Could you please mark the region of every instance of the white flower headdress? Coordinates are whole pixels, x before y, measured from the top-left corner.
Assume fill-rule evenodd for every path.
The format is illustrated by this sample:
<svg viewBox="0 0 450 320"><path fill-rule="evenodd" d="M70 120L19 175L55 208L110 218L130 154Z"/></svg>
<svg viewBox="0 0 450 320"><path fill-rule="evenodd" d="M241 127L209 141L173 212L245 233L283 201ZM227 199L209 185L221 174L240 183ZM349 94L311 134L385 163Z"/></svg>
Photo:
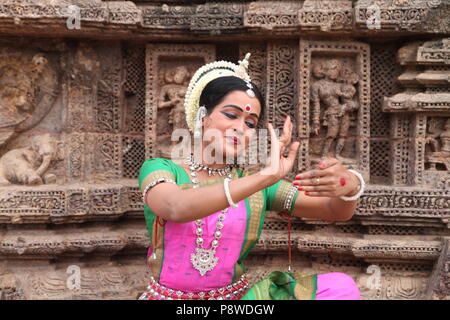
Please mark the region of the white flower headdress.
<svg viewBox="0 0 450 320"><path fill-rule="evenodd" d="M251 79L247 72L250 54L248 52L243 60L238 61L239 65L226 61L217 61L209 63L199 68L195 73L190 81L185 97L184 104L187 125L192 133L194 131L197 113L199 106L200 97L203 90L208 83L216 78L228 76L235 76L244 80L249 88L247 91L249 95L254 95L251 84L250 83Z"/></svg>

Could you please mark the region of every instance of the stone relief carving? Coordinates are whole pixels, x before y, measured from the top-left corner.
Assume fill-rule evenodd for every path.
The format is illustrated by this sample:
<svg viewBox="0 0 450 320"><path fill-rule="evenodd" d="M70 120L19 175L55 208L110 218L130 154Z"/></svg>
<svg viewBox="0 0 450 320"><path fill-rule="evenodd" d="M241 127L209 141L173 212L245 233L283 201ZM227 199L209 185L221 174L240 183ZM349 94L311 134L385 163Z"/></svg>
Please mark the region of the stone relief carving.
<svg viewBox="0 0 450 320"><path fill-rule="evenodd" d="M303 6L299 11L299 23L302 29L319 29L325 31L341 29L351 29L353 21L353 10L351 1L340 1L306 0Z"/></svg>
<svg viewBox="0 0 450 320"><path fill-rule="evenodd" d="M17 184L33 185L56 183L56 176L51 173L46 173L49 167L51 162L54 158L56 153L55 144L49 133L45 135L31 138L31 145L28 147L14 149L7 152L0 158L0 185Z"/></svg>
<svg viewBox="0 0 450 320"><path fill-rule="evenodd" d="M33 127L49 112L53 105L58 91L58 81L56 73L53 66L43 53L35 53L13 49L1 48L0 51L0 148L10 141L20 133Z"/></svg>
<svg viewBox="0 0 450 320"><path fill-rule="evenodd" d="M172 44L158 45L152 44L147 46L146 59L147 68L146 81L149 85L149 89L146 94L146 115L145 142L146 158L157 156L161 156L171 158L171 135L174 128L186 128L188 124L185 124L183 108L183 98L190 78L193 74L201 65L213 61L215 56L215 50L214 46L208 45L194 45L188 46Z"/></svg>
<svg viewBox="0 0 450 320"><path fill-rule="evenodd" d="M297 113L299 136L305 139L300 147L299 169L305 170L325 156L334 156L341 159L344 164L357 168L368 179L369 172L370 126L370 81L368 76L370 63L369 48L366 44L354 42L335 42L300 40L300 50L298 66L298 81L299 103Z"/></svg>
<svg viewBox="0 0 450 320"><path fill-rule="evenodd" d="M397 59L404 70L397 78L398 83L403 87L401 92L389 97L384 97L381 110L391 114L391 131L395 140L392 145L391 178L393 184L416 185L426 184L431 187L446 189L450 184L450 175L448 159L448 130L445 125L449 115L450 97L448 86L448 79L450 68L447 62L450 51L450 41L446 38L423 42L412 42L403 46L398 50Z"/></svg>
<svg viewBox="0 0 450 320"><path fill-rule="evenodd" d="M186 93L187 85L190 78L189 69L185 66L178 66L176 67L172 67L162 71L164 75L164 84L161 86L158 107L159 109L166 108L170 108L168 123L172 125L173 130L182 128L187 129L187 125L185 120L184 105L184 97Z"/></svg>
<svg viewBox="0 0 450 320"><path fill-rule="evenodd" d="M331 59L324 62L318 62L312 65L313 75L316 81L311 85L311 100L313 112L312 129L315 135L319 135L320 126L320 114L322 113L323 120L322 124L327 127L326 138L321 155L323 157L329 156L331 145L335 141L335 145L332 151L332 157L340 158L342 152L348 135L352 120L354 120L353 112L359 108L359 104L355 99L355 94L357 90L355 86L360 78L348 67L344 66L338 59Z"/></svg>
<svg viewBox="0 0 450 320"><path fill-rule="evenodd" d="M443 128L436 128L436 124L437 122L435 118L431 118L429 122L427 140L428 145L429 143L429 150L425 152L425 165L429 165L429 170L433 170L450 171L450 118L442 119L445 121Z"/></svg>
<svg viewBox="0 0 450 320"><path fill-rule="evenodd" d="M374 101L367 77L373 73L384 74L397 49L385 50L383 41L375 53L367 43L337 40L324 41L298 40L298 30L330 33L336 29L357 31L366 28L357 8L351 12L351 1L291 1L225 5L219 4L139 5L128 2L96 1L82 6L82 23L89 23L93 33L122 31L127 37L138 29L140 37L164 35L182 38L189 32L213 39L208 45L152 44L147 48L139 43L131 66L124 65L121 45L93 41L72 41L82 44L77 48L69 47L67 56L63 58L64 94L61 107L67 110L66 128L59 143L64 144L64 184L53 185L54 178L60 178L52 167L58 159L56 141L44 142L46 138L28 139L23 133L37 124L49 113L58 92L57 72L52 57L39 51L11 50L0 56L0 176L6 185L0 189L0 222L13 228L0 235L0 256L9 263L8 259L41 261L44 265L16 269L0 267L0 299L61 298L89 299L100 298L136 298L146 283L145 251L148 240L142 217L141 197L135 179L141 159L164 155L169 146L161 137L174 128L183 126L184 116L180 107L187 81L197 67L215 59L214 37L222 33L239 37L244 32L259 34L258 43L240 39L239 54L252 53L249 72L265 93L269 118L278 128L287 114L296 120L295 136L301 140L298 169L305 170L325 152L342 158L368 176L369 158L369 113L388 115L379 122L391 120L391 134L380 125L387 152L383 155L394 168L388 175L396 178L382 185L369 185L359 204L354 220L333 225L298 219L293 220L293 246L296 252L295 268L323 272L349 270L360 285L364 299L422 299L426 282L432 284L433 298L448 299L448 248L441 249L440 237L448 235L450 206L448 164L449 119L448 78L448 39L427 41L407 50L410 55L391 65L405 65L405 72L398 80L406 89L388 101L382 113L382 101ZM261 239L248 260L258 275L287 267L280 256L287 248L286 221L267 218ZM408 27L431 32L448 28L442 21L448 18L443 10L436 22L420 22L414 17L434 17L435 7L416 13L412 11L412 1L396 1L392 8L387 5L380 32ZM37 0L4 2L0 6L0 29L15 18L24 21L65 17L59 6ZM83 267L81 290L67 291L65 270L60 262L48 262L50 258L84 257L85 261L95 262L101 254L108 259L128 259L128 254L140 256L128 266L113 266L99 270L89 266ZM383 288L367 291L365 268L368 263L378 264L383 270ZM123 85L139 99L126 130L123 120L128 116L123 100ZM316 136L311 115L315 93L319 102L319 128ZM7 172L16 172L12 159L30 174L17 179ZM386 65L382 71L369 64L374 54L379 56L374 65ZM122 74L124 67L133 79L124 84ZM122 173L131 163L135 168L123 179ZM393 85L389 75L381 80L387 88ZM362 10L376 1L358 1ZM431 267L439 257L434 276L430 279ZM30 187L19 185L38 182L45 185ZM308 141L322 138L318 148ZM131 218L136 220L136 227L126 227ZM382 96L391 96L397 91L383 91ZM287 39L272 39L280 33ZM440 28L430 31L434 24ZM16 145L17 134L21 143Z"/></svg>

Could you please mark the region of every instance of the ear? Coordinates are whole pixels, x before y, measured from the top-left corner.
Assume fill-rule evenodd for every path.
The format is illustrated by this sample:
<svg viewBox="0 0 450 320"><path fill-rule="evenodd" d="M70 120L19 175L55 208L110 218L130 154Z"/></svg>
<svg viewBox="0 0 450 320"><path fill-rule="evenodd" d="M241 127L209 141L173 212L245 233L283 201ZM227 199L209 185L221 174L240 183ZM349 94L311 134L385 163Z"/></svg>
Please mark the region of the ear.
<svg viewBox="0 0 450 320"><path fill-rule="evenodd" d="M211 117L210 119L209 115L207 115L202 119L203 123L203 127L205 128L209 128L211 121Z"/></svg>

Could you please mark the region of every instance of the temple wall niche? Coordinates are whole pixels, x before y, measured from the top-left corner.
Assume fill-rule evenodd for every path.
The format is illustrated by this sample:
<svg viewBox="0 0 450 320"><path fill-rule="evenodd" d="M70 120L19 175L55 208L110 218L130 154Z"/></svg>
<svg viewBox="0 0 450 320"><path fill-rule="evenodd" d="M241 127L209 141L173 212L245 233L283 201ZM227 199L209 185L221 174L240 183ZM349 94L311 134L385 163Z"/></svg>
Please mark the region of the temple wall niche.
<svg viewBox="0 0 450 320"><path fill-rule="evenodd" d="M301 171L312 168L322 156L334 156L363 174L368 185L352 220L332 223L310 219L294 219L292 227L293 266L295 270L316 273L339 271L349 273L359 285L363 299L449 299L450 175L450 76L449 3L437 1L262 1L231 3L160 3L156 1L75 1L80 10L81 29L67 29L69 0L58 3L41 0L6 0L0 7L0 299L136 299L145 288L150 275L146 263L147 236L137 182L138 171L143 161L150 157L169 157L171 149L170 131L185 127L182 103L187 84L197 67L214 60L239 61L250 51L250 75L266 97L266 120L281 129L285 116L290 115L294 122L294 135L301 143L294 170ZM287 266L287 221L276 213L268 212L260 240L246 263L255 282L272 270L285 270ZM383 13L378 20L374 19L374 4Z"/></svg>

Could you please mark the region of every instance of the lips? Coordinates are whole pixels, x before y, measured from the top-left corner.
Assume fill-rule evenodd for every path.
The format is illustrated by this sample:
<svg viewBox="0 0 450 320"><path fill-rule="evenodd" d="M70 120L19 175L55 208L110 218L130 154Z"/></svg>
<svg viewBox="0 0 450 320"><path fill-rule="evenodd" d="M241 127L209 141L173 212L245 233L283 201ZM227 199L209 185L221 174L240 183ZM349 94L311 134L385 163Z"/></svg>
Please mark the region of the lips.
<svg viewBox="0 0 450 320"><path fill-rule="evenodd" d="M239 138L236 137L232 137L228 136L226 137L228 141L229 141L235 145L237 145L241 144L241 142Z"/></svg>

